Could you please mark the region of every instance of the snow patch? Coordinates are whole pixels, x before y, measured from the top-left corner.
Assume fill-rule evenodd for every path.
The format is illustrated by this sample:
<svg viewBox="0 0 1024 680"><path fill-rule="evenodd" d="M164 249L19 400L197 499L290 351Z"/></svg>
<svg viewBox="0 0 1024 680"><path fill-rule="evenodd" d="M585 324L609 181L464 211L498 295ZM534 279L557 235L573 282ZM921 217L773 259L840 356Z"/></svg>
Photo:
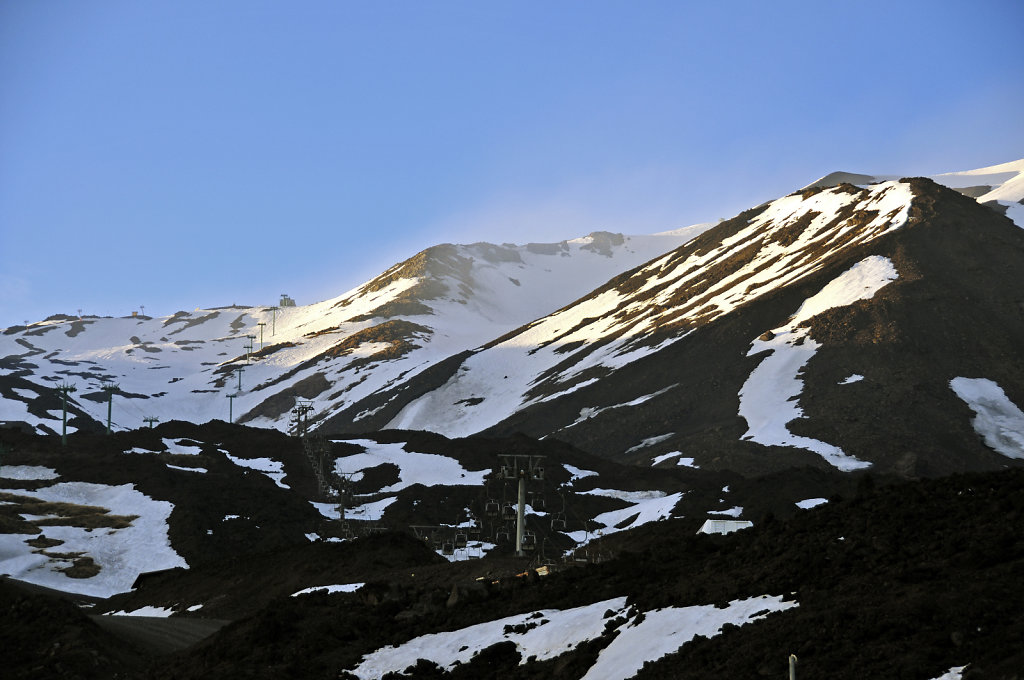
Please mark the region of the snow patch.
<svg viewBox="0 0 1024 680"><path fill-rule="evenodd" d="M59 478L58 473L53 469L41 466L19 465L3 465L0 469L0 478L11 480L18 480L22 481L31 480L51 480Z"/></svg>
<svg viewBox="0 0 1024 680"><path fill-rule="evenodd" d="M698 467L695 463L695 458L691 457L684 457L682 451L675 451L657 456L652 459L651 465L655 466L662 462L669 460L673 458L678 458L676 465L694 468Z"/></svg>
<svg viewBox="0 0 1024 680"><path fill-rule="evenodd" d="M826 498L811 498L800 501L798 501L794 504L799 508L804 509L808 509L813 508L828 502Z"/></svg>
<svg viewBox="0 0 1024 680"><path fill-rule="evenodd" d="M196 468L179 466L170 464L166 464L167 467L171 469L182 471L200 473L205 473L209 471L205 468L195 467Z"/></svg>
<svg viewBox="0 0 1024 680"><path fill-rule="evenodd" d="M577 468L568 464L561 464L565 470L570 473L571 477L568 483L571 483L584 478L598 475L598 472Z"/></svg>
<svg viewBox="0 0 1024 680"><path fill-rule="evenodd" d="M660 521L669 518L676 505L682 499L683 491L668 495L659 491L627 492L612 490L596 490L602 492L595 495L622 494L611 497L629 499L630 505L622 509L605 512L594 517L592 521L603 526L596 535L605 535L635 528L650 522ZM587 544L594 537L584 530L565 533L580 547Z"/></svg>
<svg viewBox="0 0 1024 680"><path fill-rule="evenodd" d="M272 480L279 488L290 489L288 485L284 484L282 480L286 476L283 470L283 463L267 458L259 458L249 459L239 458L226 453L225 456L232 462L241 467L257 471L262 473Z"/></svg>
<svg viewBox="0 0 1024 680"><path fill-rule="evenodd" d="M295 592L290 596L293 597L313 593L324 593L328 594L338 592L345 592L347 593L354 592L366 584L364 583L350 583L348 584L317 586L308 588Z"/></svg>
<svg viewBox="0 0 1024 680"><path fill-rule="evenodd" d="M974 428L988 446L1006 457L1017 459L1024 459L1024 412L1009 399L1001 387L993 381L989 379L957 377L950 381L951 389L977 414L972 423Z"/></svg>
<svg viewBox="0 0 1024 680"><path fill-rule="evenodd" d="M406 451L404 443L380 443L367 439L366 440L345 440L363 447L365 452L338 458L335 463L335 471L339 474L349 474L388 463L396 465L399 469L399 482L379 490L383 493L395 493L414 484L421 484L425 486L448 485L460 485L474 486L483 484L484 478L491 470L468 471L455 459L440 455Z"/></svg>
<svg viewBox="0 0 1024 680"><path fill-rule="evenodd" d="M176 440L164 438L163 442L168 452L172 454L181 455L197 455L202 453L202 448L198 445L182 443L186 440Z"/></svg>
<svg viewBox="0 0 1024 680"><path fill-rule="evenodd" d="M328 519L336 520L341 519L341 515L338 509L338 504L326 503L310 501L311 505L315 507L322 516ZM314 538L309 539L314 541L317 535L313 534ZM307 538L311 535L307 534Z"/></svg>
<svg viewBox="0 0 1024 680"><path fill-rule="evenodd" d="M352 519L368 521L380 521L387 507L396 501L398 497L388 497L383 499L346 509L346 519Z"/></svg>
<svg viewBox="0 0 1024 680"><path fill-rule="evenodd" d="M540 661L555 657L574 648L580 643L600 636L604 628L604 612L611 609L619 613L625 608L626 598L620 597L584 606L565 610L550 609L507 617L453 631L423 635L396 647L385 647L366 655L353 672L358 678L378 678L392 671L402 671L422 657L450 670L458 663L468 663L475 654L492 645L507 640L514 641L524 660L533 655ZM506 627L526 625L536 622L537 626L523 633L505 632Z"/></svg>
<svg viewBox="0 0 1024 680"><path fill-rule="evenodd" d="M149 606L145 606L132 611L122 611L110 612L103 614L109 616L127 616L156 617L165 618L169 617L174 613L174 609L161 607Z"/></svg>
<svg viewBox="0 0 1024 680"><path fill-rule="evenodd" d="M667 494L665 492L656 490L648 491L626 491L611 489L605 489L597 488L591 490L579 492L584 495L594 495L618 499L633 503L654 499L664 498Z"/></svg>
<svg viewBox="0 0 1024 680"><path fill-rule="evenodd" d="M707 519L698 531L697 534L726 534L753 526L752 522L744 520L735 520Z"/></svg>
<svg viewBox="0 0 1024 680"><path fill-rule="evenodd" d="M453 631L422 635L398 646L384 647L366 655L353 672L359 678L378 678L390 672L400 672L422 658L438 664L447 670L468 662L479 652L499 642L512 641L521 655L523 664L530 656L542 661L554 658L602 635L607 620L604 613L610 609L615 616L626 615L626 621L617 627L618 636L605 648L584 677L589 680L624 680L635 675L645 663L655 661L675 651L699 634L709 638L720 633L725 624L741 625L761 619L771 613L797 607L797 602L784 602L780 596L765 596L731 601L724 609L709 605L673 607L645 612L641 622L638 611L626 606L625 596L565 610L548 609L506 617Z"/></svg>
<svg viewBox="0 0 1024 680"><path fill-rule="evenodd" d="M747 356L767 351L771 352L751 373L740 391L739 415L748 422L748 430L742 438L767 446L792 446L812 451L840 470L847 471L866 468L871 464L844 453L839 447L817 440L792 434L788 429L788 423L804 416L797 400L804 386L798 374L820 346L809 335L809 328L800 325L822 312L873 297L876 293L898 277L895 267L889 259L881 256L871 256L861 261L827 284L815 295L805 301L785 326L772 330L770 340L755 339Z"/></svg>
<svg viewBox="0 0 1024 680"><path fill-rule="evenodd" d="M625 453L630 453L659 443L670 439L675 433L668 433L666 434L650 437L643 440L638 444L626 450Z"/></svg>
<svg viewBox="0 0 1024 680"><path fill-rule="evenodd" d="M950 668L947 672L936 678L933 680L961 680L963 676L963 671L967 668L967 664L963 666L955 667Z"/></svg>
<svg viewBox="0 0 1024 680"><path fill-rule="evenodd" d="M46 557L24 542L38 536L9 534L0 535L0 572L30 583L68 592L101 597L129 591L140 573L189 566L170 546L167 521L173 509L171 502L154 500L138 491L130 484L115 486L78 482L65 482L34 490L4 489L11 494L36 498L45 501L102 507L119 516L136 516L129 526L121 529L103 529L89 531L85 528L59 525L45 527L45 536L64 542L59 547L60 553L79 553L92 558L101 571L90 578L70 578L58 569L70 566L69 560Z"/></svg>
<svg viewBox="0 0 1024 680"><path fill-rule="evenodd" d="M620 633L607 648L601 651L596 662L582 680L618 680L632 677L638 673L645 663L656 661L674 652L698 635L710 638L720 633L725 624L741 625L764 618L768 613L783 611L797 606L797 602L784 602L781 597L763 596L731 601L725 608L718 608L713 605L701 605L685 607L672 607L645 612L643 622L630 621L619 628Z"/></svg>

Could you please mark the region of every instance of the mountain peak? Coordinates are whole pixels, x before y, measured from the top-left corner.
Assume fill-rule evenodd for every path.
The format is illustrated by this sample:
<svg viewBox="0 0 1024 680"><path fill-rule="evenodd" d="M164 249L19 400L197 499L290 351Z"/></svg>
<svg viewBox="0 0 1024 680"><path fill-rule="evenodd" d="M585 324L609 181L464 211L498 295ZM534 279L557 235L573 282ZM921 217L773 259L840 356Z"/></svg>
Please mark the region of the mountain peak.
<svg viewBox="0 0 1024 680"><path fill-rule="evenodd" d="M1001 164L972 170L930 175L928 179L966 195L1008 217L1017 225L1024 228L1024 158ZM899 175L871 175L837 171L829 174L802 188L801 191L809 189L835 186L844 183L862 186L897 179Z"/></svg>

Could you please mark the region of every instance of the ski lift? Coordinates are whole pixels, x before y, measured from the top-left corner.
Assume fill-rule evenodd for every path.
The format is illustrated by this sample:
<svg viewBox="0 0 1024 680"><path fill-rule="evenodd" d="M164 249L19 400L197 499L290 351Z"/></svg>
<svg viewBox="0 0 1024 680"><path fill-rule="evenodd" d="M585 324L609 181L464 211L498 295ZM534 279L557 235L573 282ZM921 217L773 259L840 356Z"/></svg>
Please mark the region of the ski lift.
<svg viewBox="0 0 1024 680"><path fill-rule="evenodd" d="M541 542L539 560L540 566L554 567L557 563L552 559L546 556L546 546L549 540L545 537Z"/></svg>
<svg viewBox="0 0 1024 680"><path fill-rule="evenodd" d="M456 533L454 541L455 547L459 549L464 549L467 545L467 534L463 533Z"/></svg>
<svg viewBox="0 0 1024 680"><path fill-rule="evenodd" d="M495 535L496 542L510 542L510 533L507 528L501 527L503 528L499 528Z"/></svg>
<svg viewBox="0 0 1024 680"><path fill-rule="evenodd" d="M482 530L481 526L479 522L475 522L474 524L469 527L469 535L475 539L479 539L481 534Z"/></svg>
<svg viewBox="0 0 1024 680"><path fill-rule="evenodd" d="M502 514L502 519L507 521L516 520L517 518L517 510L516 506L511 503L506 503L503 509Z"/></svg>
<svg viewBox="0 0 1024 680"><path fill-rule="evenodd" d="M531 475L533 480L540 481L544 479L544 468L540 466L536 466L531 468Z"/></svg>
<svg viewBox="0 0 1024 680"><path fill-rule="evenodd" d="M500 505L497 500L489 500L485 505L485 514L491 518L497 517L500 511Z"/></svg>
<svg viewBox="0 0 1024 680"><path fill-rule="evenodd" d="M560 493L562 504L561 510L552 517L551 524L551 529L554 531L564 531L567 525L566 518L566 510L565 497L563 493Z"/></svg>
<svg viewBox="0 0 1024 680"><path fill-rule="evenodd" d="M442 554L450 556L454 554L454 547L453 543L447 541L442 544Z"/></svg>
<svg viewBox="0 0 1024 680"><path fill-rule="evenodd" d="M526 530L523 535L521 547L523 551L533 552L536 548L536 536L534 532L529 530Z"/></svg>

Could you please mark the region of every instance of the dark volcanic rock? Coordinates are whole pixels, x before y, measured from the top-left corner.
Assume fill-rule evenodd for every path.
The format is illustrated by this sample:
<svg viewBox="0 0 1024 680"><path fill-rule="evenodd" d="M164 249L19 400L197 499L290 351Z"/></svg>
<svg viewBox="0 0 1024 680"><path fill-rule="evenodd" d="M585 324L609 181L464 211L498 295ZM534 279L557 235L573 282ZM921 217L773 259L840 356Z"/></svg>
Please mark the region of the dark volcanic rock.
<svg viewBox="0 0 1024 680"><path fill-rule="evenodd" d="M381 441L414 441L413 449L455 456L472 470L493 461L496 451L547 455L554 485L569 479L556 460L601 473L575 482L573 488L687 488L678 508L686 516L603 537L600 546L605 562L561 569L541 579L528 570L530 562L500 551L482 560L448 563L411 535L404 524L417 519L411 498L418 494L424 506L443 506L444 488L409 487L390 531L338 544L307 541L306 493L315 489L294 441L277 433L214 422L201 426L178 423L106 437L76 435L67 450L48 451L45 438L4 432L14 463L51 465L66 479L133 484L158 498L174 498L171 541L193 567L140 577L133 591L97 604L92 612L131 610L148 605L173 608L176 618L201 616L234 621L187 651L162 656L114 639L71 603L0 586L0 635L17 649L5 655L5 672L14 677L281 678L339 678L368 652L420 636L543 609L566 609L621 596L642 611L671 606L705 605L767 594L791 597L799 606L709 639L698 638L642 670L640 678L754 677L784 672L789 653L798 655L802 677L856 678L873 677L936 678L951 667L968 664L977 678L1010 678L1024 665L1024 625L1019 616L1024 574L1024 470L1016 469L906 482L882 476L846 475L819 468L800 468L758 477L684 468L630 468L596 458L558 442L536 442L527 438L450 440L427 433L381 433ZM525 660L508 644L495 645L451 673L452 677L531 679L582 676L614 635L614 623L599 637L549 661ZM169 472L158 454L122 454L131 445L159 451L165 437L203 443L208 476ZM722 497L745 506L756 527L726 536L695 535L707 506ZM220 458L220 447L239 457L283 456L291 493ZM225 531L208 536L205 521L224 518L220 497L242 504L259 518L235 540ZM289 595L309 586L365 582L355 593ZM831 501L811 511L796 510L792 500L806 497L813 488ZM424 662L412 666L408 677L439 677L436 664ZM615 501L579 493L569 499L586 515L597 511L581 504L586 497L598 505ZM337 443L342 456L354 445Z"/></svg>

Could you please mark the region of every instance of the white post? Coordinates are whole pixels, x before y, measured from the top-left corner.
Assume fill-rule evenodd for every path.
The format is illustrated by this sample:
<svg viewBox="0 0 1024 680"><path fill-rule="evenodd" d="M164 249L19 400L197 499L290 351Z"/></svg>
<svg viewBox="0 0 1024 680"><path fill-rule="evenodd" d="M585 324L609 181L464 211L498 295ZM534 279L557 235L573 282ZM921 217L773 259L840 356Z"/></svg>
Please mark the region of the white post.
<svg viewBox="0 0 1024 680"><path fill-rule="evenodd" d="M526 472L519 469L518 501L516 539L516 552L517 556L523 556L522 543L524 532L524 519L525 507L526 485Z"/></svg>

